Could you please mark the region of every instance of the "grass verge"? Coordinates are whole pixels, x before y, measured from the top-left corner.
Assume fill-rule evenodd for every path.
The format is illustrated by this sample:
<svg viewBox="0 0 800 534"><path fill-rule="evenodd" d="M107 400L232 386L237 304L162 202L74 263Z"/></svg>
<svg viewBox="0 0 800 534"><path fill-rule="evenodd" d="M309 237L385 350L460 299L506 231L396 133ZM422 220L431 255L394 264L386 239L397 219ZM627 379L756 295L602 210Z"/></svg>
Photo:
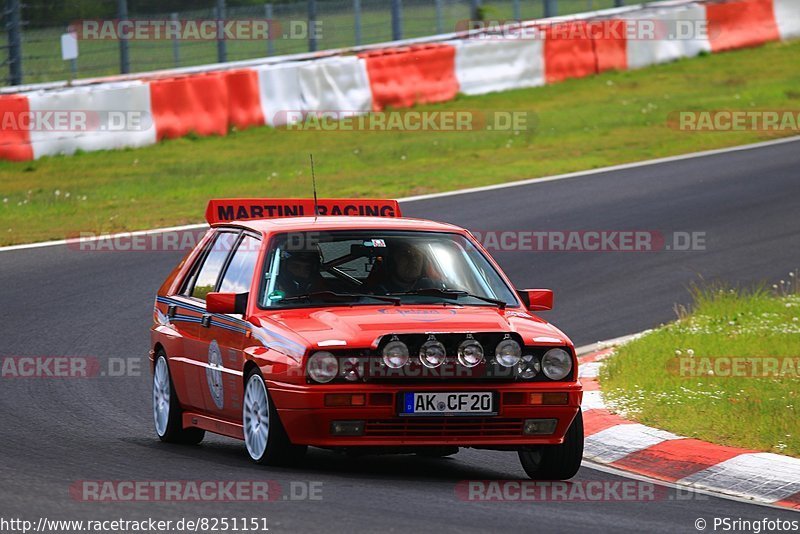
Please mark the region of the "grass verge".
<svg viewBox="0 0 800 534"><path fill-rule="evenodd" d="M330 131L291 131L263 127L231 132L227 137L183 138L140 149L86 153L68 157L49 157L26 163L0 162L0 245L64 238L79 231L116 232L201 221L207 198L222 196L309 196L308 152L314 152L320 195L398 197L552 175L665 156L754 142L798 133L794 131L681 132L667 125L669 112L729 109L800 109L800 72L796 67L800 58L800 42L791 42L686 60L636 71L615 72L543 87L472 97L462 97L447 103L417 108L421 110L470 110L488 114L498 111L526 111L535 113L535 127L515 132L476 130L468 132Z"/></svg>
<svg viewBox="0 0 800 534"><path fill-rule="evenodd" d="M606 402L612 409L636 421L682 435L716 443L778 453L800 457L800 392L797 387L800 380L800 286L797 270L772 291L761 290L747 291L719 288L695 290L693 310L679 310L679 319L619 348L603 368L600 377Z"/></svg>

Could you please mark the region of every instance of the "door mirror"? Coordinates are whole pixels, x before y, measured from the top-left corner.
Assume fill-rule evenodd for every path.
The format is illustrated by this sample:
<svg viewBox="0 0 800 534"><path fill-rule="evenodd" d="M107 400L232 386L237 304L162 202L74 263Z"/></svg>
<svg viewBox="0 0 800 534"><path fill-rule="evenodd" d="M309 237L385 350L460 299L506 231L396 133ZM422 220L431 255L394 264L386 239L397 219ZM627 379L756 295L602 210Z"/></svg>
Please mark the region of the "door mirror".
<svg viewBox="0 0 800 534"><path fill-rule="evenodd" d="M229 293L209 292L206 297L206 309L208 313L229 314L239 314L243 315L246 313L248 293L243 293L239 294L233 293Z"/></svg>
<svg viewBox="0 0 800 534"><path fill-rule="evenodd" d="M545 311L553 309L553 291L549 289L526 289L524 290L517 290L518 295L529 311Z"/></svg>

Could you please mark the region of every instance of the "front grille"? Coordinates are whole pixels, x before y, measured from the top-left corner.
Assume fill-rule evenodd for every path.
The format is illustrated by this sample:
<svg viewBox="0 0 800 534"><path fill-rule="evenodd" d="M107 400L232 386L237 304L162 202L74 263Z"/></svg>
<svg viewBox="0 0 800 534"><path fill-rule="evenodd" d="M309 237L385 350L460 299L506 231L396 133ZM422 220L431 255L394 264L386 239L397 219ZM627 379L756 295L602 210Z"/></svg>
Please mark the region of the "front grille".
<svg viewBox="0 0 800 534"><path fill-rule="evenodd" d="M523 419L449 417L443 418L426 418L406 417L399 419L377 420L366 420L363 436L380 437L517 437L522 435Z"/></svg>

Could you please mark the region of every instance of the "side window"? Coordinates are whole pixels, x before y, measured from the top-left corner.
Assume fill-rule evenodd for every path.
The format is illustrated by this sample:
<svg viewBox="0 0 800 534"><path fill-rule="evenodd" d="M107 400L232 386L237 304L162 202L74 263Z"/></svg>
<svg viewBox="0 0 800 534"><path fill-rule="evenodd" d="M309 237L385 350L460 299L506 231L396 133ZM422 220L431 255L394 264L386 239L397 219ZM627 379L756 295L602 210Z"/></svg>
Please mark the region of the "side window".
<svg viewBox="0 0 800 534"><path fill-rule="evenodd" d="M214 241L197 275L192 289L190 295L195 298L204 299L208 293L214 291L221 272L227 258L239 234L231 232L221 232Z"/></svg>
<svg viewBox="0 0 800 534"><path fill-rule="evenodd" d="M260 247L261 241L254 237L247 235L241 241L228 266L222 280L219 291L226 293L244 293L249 291Z"/></svg>

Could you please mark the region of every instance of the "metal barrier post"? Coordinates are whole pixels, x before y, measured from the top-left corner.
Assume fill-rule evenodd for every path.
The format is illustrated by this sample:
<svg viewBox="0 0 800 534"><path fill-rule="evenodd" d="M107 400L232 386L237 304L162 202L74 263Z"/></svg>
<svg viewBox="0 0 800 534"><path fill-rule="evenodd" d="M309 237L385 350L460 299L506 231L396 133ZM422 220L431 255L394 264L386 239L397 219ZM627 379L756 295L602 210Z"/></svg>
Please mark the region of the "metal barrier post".
<svg viewBox="0 0 800 534"><path fill-rule="evenodd" d="M120 65L120 73L125 74L129 73L130 71L129 43L126 37L120 34L119 39ZM128 20L128 11L127 0L118 0L117 4L118 20L123 21Z"/></svg>

